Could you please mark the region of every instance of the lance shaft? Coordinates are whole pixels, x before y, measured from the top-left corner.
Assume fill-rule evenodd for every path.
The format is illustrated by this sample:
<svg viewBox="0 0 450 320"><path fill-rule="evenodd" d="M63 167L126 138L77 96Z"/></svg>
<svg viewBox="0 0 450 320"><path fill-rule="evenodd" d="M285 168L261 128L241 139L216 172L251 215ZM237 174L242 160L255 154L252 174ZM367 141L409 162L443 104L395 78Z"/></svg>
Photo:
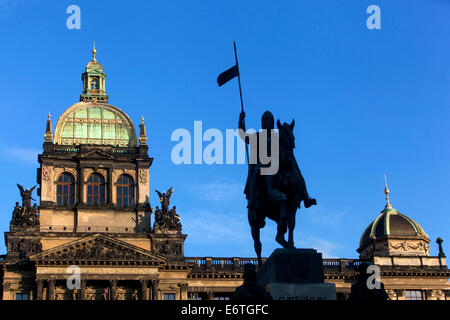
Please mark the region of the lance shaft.
<svg viewBox="0 0 450 320"><path fill-rule="evenodd" d="M240 97L241 107L241 112L244 112L244 108L243 101L241 85L240 76L240 72L239 67L237 53L236 44L234 41L234 49L236 65L238 70L238 81ZM246 141L244 139L246 151L246 155L248 163L249 165L249 158L248 145ZM245 125L245 121L244 119L244 123Z"/></svg>

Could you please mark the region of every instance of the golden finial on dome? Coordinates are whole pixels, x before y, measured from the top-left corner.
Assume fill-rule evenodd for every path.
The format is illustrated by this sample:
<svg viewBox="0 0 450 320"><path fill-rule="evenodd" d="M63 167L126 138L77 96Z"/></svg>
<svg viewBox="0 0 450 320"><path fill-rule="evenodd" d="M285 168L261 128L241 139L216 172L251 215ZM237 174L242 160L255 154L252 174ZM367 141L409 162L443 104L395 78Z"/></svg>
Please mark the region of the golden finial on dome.
<svg viewBox="0 0 450 320"><path fill-rule="evenodd" d="M144 118L142 114L141 118L141 122L143 125L144 121Z"/></svg>
<svg viewBox="0 0 450 320"><path fill-rule="evenodd" d="M92 53L93 55L93 60L96 61L96 52L95 45L95 41L94 41Z"/></svg>
<svg viewBox="0 0 450 320"><path fill-rule="evenodd" d="M386 174L384 175L385 179L385 187L384 192L386 196L386 204L385 209L390 208L392 208L391 204L389 202L389 194L390 192L387 186L387 183Z"/></svg>
<svg viewBox="0 0 450 320"><path fill-rule="evenodd" d="M48 116L48 120L50 120L51 119L51 115L49 111Z"/></svg>

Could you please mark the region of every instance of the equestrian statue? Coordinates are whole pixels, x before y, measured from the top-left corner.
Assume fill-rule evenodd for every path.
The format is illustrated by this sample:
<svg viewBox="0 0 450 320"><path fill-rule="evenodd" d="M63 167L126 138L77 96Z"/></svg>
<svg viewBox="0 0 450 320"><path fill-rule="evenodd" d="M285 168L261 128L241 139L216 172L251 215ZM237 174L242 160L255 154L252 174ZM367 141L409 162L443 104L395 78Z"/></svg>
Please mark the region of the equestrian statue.
<svg viewBox="0 0 450 320"><path fill-rule="evenodd" d="M288 124L277 121L278 132L274 132L274 117L270 111L263 112L262 121L262 131L251 134L245 134L245 112L241 111L239 119L240 136L250 147L251 158L257 161L249 161L248 174L244 192L248 201L248 219L254 244L254 248L258 258L258 267L262 265L261 253L262 245L260 239L260 231L265 225L265 218L269 218L277 223L277 233L275 239L283 248L294 248L293 232L295 227L295 215L302 202L306 208L317 204L316 200L310 197L307 191L306 184L294 155L295 139L293 132L295 120ZM260 159L260 148L266 144L266 151L268 157L279 156L278 162L279 168L275 174L262 174L263 170L270 166ZM270 148L277 144L279 152L272 155ZM289 230L287 242L285 238L285 233Z"/></svg>

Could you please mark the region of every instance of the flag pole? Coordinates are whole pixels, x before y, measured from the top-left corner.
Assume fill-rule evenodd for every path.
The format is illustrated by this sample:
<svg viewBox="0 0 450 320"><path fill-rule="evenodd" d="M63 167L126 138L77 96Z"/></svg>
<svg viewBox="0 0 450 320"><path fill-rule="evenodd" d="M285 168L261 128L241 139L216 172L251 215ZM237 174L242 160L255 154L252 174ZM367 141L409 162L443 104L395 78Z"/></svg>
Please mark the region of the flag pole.
<svg viewBox="0 0 450 320"><path fill-rule="evenodd" d="M235 59L238 70L238 78L239 90L240 96L241 108L241 112L244 112L243 102L242 93L240 78L240 74L237 55L236 43L234 41L234 47Z"/></svg>
<svg viewBox="0 0 450 320"><path fill-rule="evenodd" d="M244 108L243 101L241 85L240 78L240 72L238 62L236 44L234 40L234 49L236 65L238 70L238 80L240 97L241 107L241 112L244 112ZM246 155L248 163L249 165L249 159L248 144L244 141L246 149Z"/></svg>

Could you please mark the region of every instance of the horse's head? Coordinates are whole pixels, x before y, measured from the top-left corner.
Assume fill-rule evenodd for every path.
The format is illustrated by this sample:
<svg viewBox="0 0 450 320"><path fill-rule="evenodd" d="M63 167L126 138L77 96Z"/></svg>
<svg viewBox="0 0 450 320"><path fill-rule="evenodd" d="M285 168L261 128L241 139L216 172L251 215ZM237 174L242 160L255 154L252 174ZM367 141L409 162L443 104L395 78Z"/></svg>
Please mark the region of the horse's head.
<svg viewBox="0 0 450 320"><path fill-rule="evenodd" d="M279 130L279 132L280 146L284 148L293 149L295 148L295 138L293 133L293 129L295 124L295 120L293 119L291 123L291 124L286 123L281 124L280 120L277 120L277 127Z"/></svg>
<svg viewBox="0 0 450 320"><path fill-rule="evenodd" d="M295 147L295 138L293 133L293 129L295 124L294 118L290 124L286 123L281 124L280 120L277 120L277 128L279 129L280 157L280 162L290 162L294 159L293 150Z"/></svg>

